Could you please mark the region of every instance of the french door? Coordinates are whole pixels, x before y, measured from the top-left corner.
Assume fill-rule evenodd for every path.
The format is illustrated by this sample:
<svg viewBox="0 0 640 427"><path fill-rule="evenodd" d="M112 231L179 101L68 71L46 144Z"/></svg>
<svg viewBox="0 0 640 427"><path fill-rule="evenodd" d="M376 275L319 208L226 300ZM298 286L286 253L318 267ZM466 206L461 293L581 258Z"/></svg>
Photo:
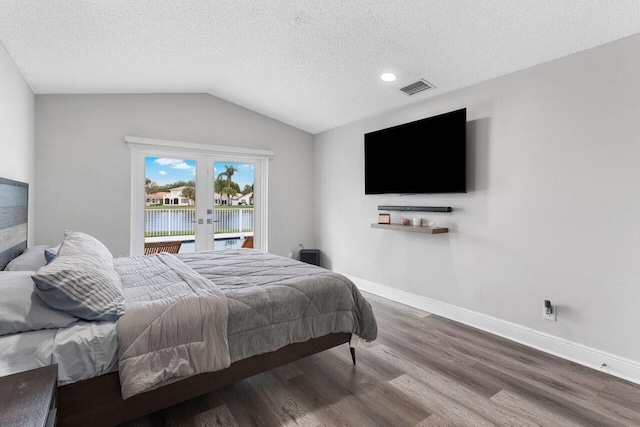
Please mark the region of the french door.
<svg viewBox="0 0 640 427"><path fill-rule="evenodd" d="M178 247L179 254L207 250L220 250L244 246L267 250L266 228L267 198L266 194L268 157L262 154L196 151L132 144L132 191L131 254L135 256Z"/></svg>
<svg viewBox="0 0 640 427"><path fill-rule="evenodd" d="M214 198L207 202L206 221L207 225L211 225L206 232L207 240L206 249L220 250L241 247L258 247L257 237L260 233L256 233L256 216L260 216L255 206L262 201L261 195L254 191L256 187L255 183L256 171L260 169L259 162L253 159L229 156L207 156L207 182L212 185L206 192Z"/></svg>

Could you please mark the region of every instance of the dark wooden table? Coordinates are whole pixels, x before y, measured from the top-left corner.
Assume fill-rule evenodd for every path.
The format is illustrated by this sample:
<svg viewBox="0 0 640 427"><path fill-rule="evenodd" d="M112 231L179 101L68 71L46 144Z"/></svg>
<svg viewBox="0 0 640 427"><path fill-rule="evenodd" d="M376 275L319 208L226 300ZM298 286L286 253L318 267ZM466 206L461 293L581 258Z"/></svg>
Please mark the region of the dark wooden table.
<svg viewBox="0 0 640 427"><path fill-rule="evenodd" d="M54 426L56 413L57 364L5 376L0 378L0 426L9 427Z"/></svg>

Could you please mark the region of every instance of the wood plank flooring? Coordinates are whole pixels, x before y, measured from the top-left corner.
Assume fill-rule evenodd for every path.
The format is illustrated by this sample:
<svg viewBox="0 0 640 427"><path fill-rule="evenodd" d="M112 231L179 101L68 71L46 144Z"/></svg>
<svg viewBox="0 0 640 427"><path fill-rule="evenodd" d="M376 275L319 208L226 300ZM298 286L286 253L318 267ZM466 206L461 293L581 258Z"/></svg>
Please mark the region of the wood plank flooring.
<svg viewBox="0 0 640 427"><path fill-rule="evenodd" d="M619 379L478 330L363 292L372 305L378 322L379 336L375 342L359 344L357 348L357 367L352 365L348 347L344 345L250 378L220 390L125 424L121 427L177 426L457 426L640 426L640 386Z"/></svg>

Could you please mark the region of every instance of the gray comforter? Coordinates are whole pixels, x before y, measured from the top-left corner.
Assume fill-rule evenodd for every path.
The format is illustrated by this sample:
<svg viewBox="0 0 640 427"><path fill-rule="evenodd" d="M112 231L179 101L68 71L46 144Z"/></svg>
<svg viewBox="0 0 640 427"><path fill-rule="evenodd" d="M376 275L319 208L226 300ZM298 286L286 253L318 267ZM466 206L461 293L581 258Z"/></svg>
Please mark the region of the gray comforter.
<svg viewBox="0 0 640 427"><path fill-rule="evenodd" d="M194 271L172 255L163 253L149 256L114 258L114 267L120 276L126 300L125 313L117 320L118 368L123 399L200 373L216 371L228 367L230 363L227 335L228 307L226 298L217 286Z"/></svg>
<svg viewBox="0 0 640 427"><path fill-rule="evenodd" d="M365 340L375 340L377 336L377 324L370 305L352 282L344 276L320 267L253 249L231 249L220 251L207 251L191 254L178 254L178 258L191 268L217 285L227 297L229 310L228 333L229 350L232 362L258 354L274 351L290 343L301 342L332 333L345 332L354 334Z"/></svg>
<svg viewBox="0 0 640 427"><path fill-rule="evenodd" d="M347 332L366 340L374 340L377 335L377 325L371 307L351 281L344 276L316 266L253 249L234 249L175 255L163 254L139 257L114 258L114 266L121 277L126 298L125 314L118 320L119 371L123 398L131 396L198 373L223 369L232 362L278 349L292 343L301 342L332 333Z"/></svg>

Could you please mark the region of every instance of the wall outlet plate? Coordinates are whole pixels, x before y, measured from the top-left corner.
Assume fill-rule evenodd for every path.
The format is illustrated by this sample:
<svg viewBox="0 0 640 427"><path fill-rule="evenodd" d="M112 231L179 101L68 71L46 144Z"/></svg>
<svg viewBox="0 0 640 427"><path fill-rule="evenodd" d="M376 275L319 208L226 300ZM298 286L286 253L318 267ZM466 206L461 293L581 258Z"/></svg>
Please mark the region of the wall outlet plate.
<svg viewBox="0 0 640 427"><path fill-rule="evenodd" d="M557 307L556 305L552 305L552 311L551 315L546 313L546 309L543 305L543 318L547 320L556 321L557 321Z"/></svg>

